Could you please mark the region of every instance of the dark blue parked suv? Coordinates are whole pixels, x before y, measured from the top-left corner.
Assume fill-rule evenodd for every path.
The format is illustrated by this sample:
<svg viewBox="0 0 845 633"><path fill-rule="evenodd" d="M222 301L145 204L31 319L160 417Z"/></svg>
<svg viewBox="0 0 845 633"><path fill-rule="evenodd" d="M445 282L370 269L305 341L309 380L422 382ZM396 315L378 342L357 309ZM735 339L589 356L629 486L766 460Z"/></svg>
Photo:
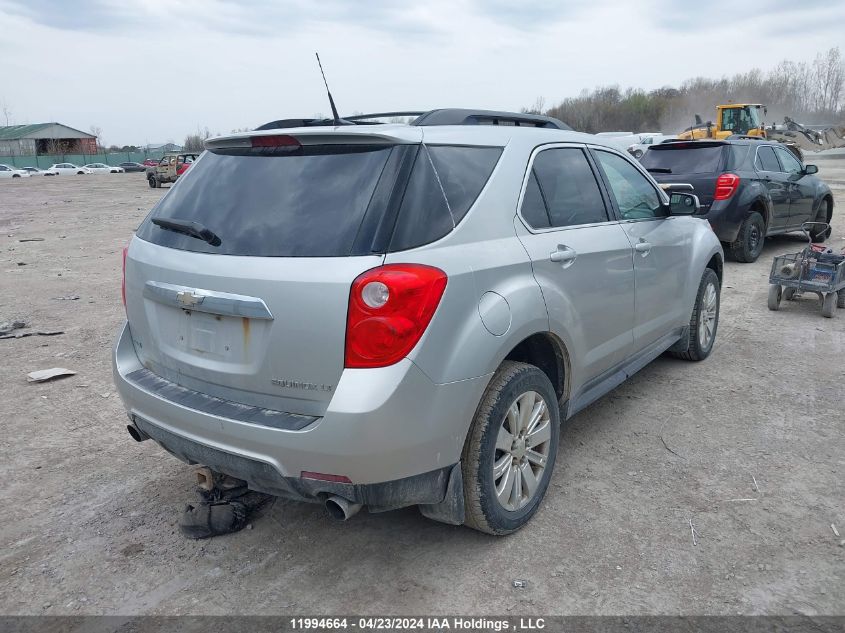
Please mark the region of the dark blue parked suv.
<svg viewBox="0 0 845 633"><path fill-rule="evenodd" d="M739 262L753 262L760 256L766 236L800 230L802 223L807 221L830 222L833 210L833 198L830 188L814 175L818 170L815 165L804 165L786 146L764 140L729 139L669 142L651 147L640 161L661 185L691 184L701 203L701 214L707 218L719 238ZM812 235L814 241L823 242L830 230L819 227Z"/></svg>

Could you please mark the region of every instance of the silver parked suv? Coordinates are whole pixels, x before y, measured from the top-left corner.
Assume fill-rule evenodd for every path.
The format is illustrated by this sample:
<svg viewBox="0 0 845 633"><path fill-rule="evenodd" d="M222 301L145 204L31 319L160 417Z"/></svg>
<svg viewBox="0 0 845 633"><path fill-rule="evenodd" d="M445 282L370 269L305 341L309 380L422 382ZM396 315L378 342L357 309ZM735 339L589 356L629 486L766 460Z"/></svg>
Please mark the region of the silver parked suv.
<svg viewBox="0 0 845 633"><path fill-rule="evenodd" d="M151 211L124 253L124 295L127 318L114 352L114 377L131 419L129 431L139 441L151 438L179 458L246 481L252 490L325 504L334 517L346 518L365 505L373 513L417 504L426 517L502 535L522 527L535 514L548 486L558 448L561 423L615 387L666 350L688 360L704 360L712 350L718 322L723 251L708 223L695 217L697 198L688 194L666 195L633 159L547 117L465 110L434 110L405 125L351 121L278 120L252 132L209 140L206 151Z"/></svg>

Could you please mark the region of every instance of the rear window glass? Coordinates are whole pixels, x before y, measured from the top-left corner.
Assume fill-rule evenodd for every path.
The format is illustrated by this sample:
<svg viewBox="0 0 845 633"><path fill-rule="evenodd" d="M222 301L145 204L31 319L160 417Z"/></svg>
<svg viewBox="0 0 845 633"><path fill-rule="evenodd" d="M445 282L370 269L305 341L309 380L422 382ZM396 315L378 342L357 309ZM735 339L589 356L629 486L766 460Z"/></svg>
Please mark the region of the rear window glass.
<svg viewBox="0 0 845 633"><path fill-rule="evenodd" d="M672 148L661 144L660 149L653 148L646 152L640 161L642 166L648 170L652 170L656 173L689 174L712 173L720 169L723 146L713 146L678 148Z"/></svg>
<svg viewBox="0 0 845 633"><path fill-rule="evenodd" d="M477 198L490 176L502 152L502 148L490 147L428 146L423 145L417 155L399 212L398 219L390 246L390 251L400 251L430 243L446 235L461 221Z"/></svg>
<svg viewBox="0 0 845 633"><path fill-rule="evenodd" d="M323 146L319 149L287 154L241 155L206 152L162 199L139 229L137 237L160 245L178 249L228 255L267 256L343 256L351 254L357 233L391 151L390 147ZM196 222L220 237L220 246L213 246L203 240L161 228L150 221L155 218Z"/></svg>

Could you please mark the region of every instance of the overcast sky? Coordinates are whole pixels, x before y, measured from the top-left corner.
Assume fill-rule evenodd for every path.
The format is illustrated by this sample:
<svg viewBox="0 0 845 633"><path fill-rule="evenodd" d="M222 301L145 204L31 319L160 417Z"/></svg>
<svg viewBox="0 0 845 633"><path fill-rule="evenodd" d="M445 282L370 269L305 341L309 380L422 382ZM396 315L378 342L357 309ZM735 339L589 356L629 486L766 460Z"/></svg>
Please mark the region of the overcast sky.
<svg viewBox="0 0 845 633"><path fill-rule="evenodd" d="M279 118L308 116L329 111L313 52L319 50L340 114L452 106L517 110L544 96L547 107L586 88L612 84L650 89L696 76L716 77L756 67L768 70L784 59L808 61L834 45L845 49L845 0L704 0L700 2L664 0L426 0L422 2L367 0L0 0L0 100L11 112L11 123L31 123L54 120L85 130L97 125L106 144L138 144L181 140L200 125L222 133Z"/></svg>

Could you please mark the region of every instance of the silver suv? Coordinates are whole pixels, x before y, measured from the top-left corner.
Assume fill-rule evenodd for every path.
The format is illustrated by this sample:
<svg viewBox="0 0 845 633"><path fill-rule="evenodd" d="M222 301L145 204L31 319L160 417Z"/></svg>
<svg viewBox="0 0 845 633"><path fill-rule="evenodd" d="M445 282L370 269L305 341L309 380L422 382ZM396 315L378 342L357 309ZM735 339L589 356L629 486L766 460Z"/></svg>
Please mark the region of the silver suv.
<svg viewBox="0 0 845 633"><path fill-rule="evenodd" d="M151 438L181 460L244 480L256 491L324 504L335 518L348 518L364 505L373 513L417 504L425 517L506 535L524 525L539 508L555 463L562 423L666 351L690 360L706 359L712 348L718 322L723 251L708 223L695 217L697 199L689 194L666 195L634 160L593 136L572 132L555 119L506 113L435 110L406 125L339 121L277 121L253 132L209 140L207 150L150 212L124 253L124 296L127 318L114 350L114 378L129 413L131 435L139 441Z"/></svg>

